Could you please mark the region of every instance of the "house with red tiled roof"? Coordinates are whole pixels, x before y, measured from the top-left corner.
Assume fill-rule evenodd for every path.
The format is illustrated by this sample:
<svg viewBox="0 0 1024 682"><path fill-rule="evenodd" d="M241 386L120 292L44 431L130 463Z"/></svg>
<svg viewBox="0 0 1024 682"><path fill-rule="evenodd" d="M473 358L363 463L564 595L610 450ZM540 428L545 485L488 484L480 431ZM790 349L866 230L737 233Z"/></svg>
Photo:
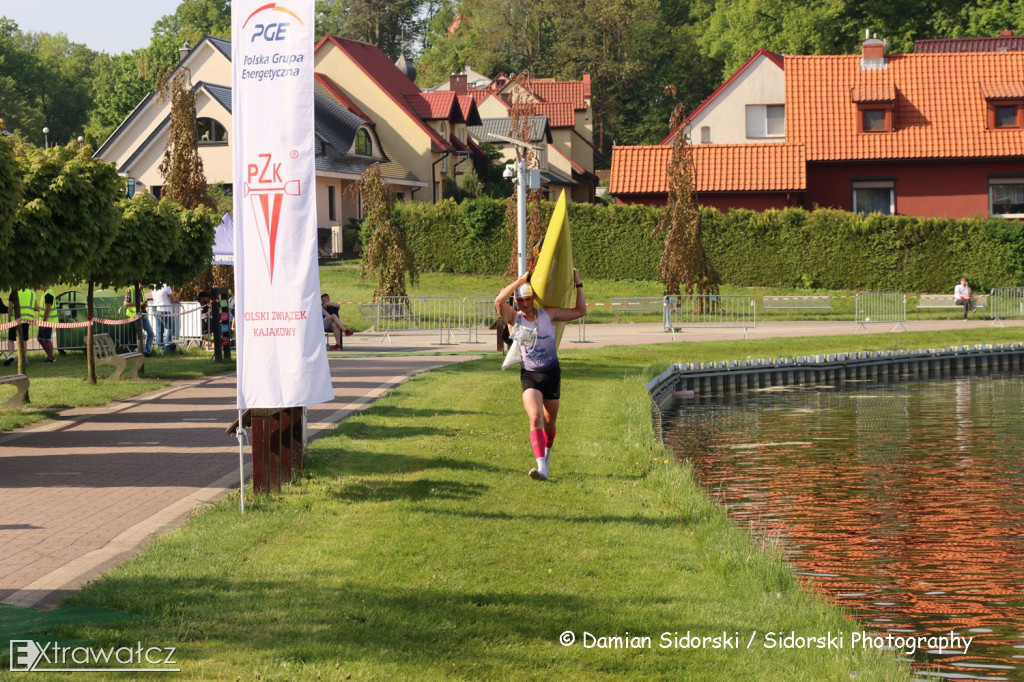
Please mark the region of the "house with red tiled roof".
<svg viewBox="0 0 1024 682"><path fill-rule="evenodd" d="M510 117L513 98L520 98L533 104L535 115L545 117L551 130L550 148L543 153L542 178L546 172L553 178L551 182L542 182L542 188L554 198L562 188L568 188L571 200L592 202L595 198L598 179L594 172L596 151L593 145L593 119L590 77L585 73L580 81L559 81L549 78L530 78L528 88L523 88L502 73L485 84L474 71L472 84L466 73L452 74L448 82L432 88L429 92L452 91L470 97L476 102L481 118L485 120ZM490 143L502 148L506 158L515 158L514 148L509 144L504 144L489 139L477 141Z"/></svg>
<svg viewBox="0 0 1024 682"><path fill-rule="evenodd" d="M337 86L339 103L364 112L375 124L378 135L392 156L400 160L416 180L414 190L399 199L437 202L442 196L443 182L447 179L458 181L471 166L472 157L484 154L468 137L467 125L479 125L480 119L474 100L454 92L421 92L407 73L398 68L377 46L329 34L315 47L316 73L328 75Z"/></svg>
<svg viewBox="0 0 1024 682"><path fill-rule="evenodd" d="M805 166L802 205L840 208L844 210L935 217L999 216L1024 219L1024 51L886 54L883 41L871 37L864 42L861 55L785 56L785 147L800 150ZM715 177L718 168L737 176L745 174L758 178L758 186L745 193L764 195L777 177L795 177L772 166L780 159L746 160L761 167L727 167L723 159L734 153L727 145L697 145L712 156L695 155L699 201L714 203L704 192L715 192L700 179L703 174ZM637 177L635 158L645 154L619 148L613 153L611 193L624 199L645 195L649 203L657 203L659 176ZM738 186L739 177L733 177L729 186ZM735 196L726 203L741 205Z"/></svg>
<svg viewBox="0 0 1024 682"><path fill-rule="evenodd" d="M1024 52L985 52L886 54L882 40L868 39L860 55L786 57L787 141L804 145L808 164L806 202L810 204L844 209L931 217L1024 216Z"/></svg>

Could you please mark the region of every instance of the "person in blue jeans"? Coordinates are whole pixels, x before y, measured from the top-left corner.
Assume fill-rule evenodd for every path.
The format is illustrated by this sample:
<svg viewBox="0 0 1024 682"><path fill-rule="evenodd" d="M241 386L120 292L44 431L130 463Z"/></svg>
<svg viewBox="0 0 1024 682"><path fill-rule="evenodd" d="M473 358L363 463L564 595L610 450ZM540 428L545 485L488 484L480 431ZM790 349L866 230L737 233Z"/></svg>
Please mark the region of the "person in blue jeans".
<svg viewBox="0 0 1024 682"><path fill-rule="evenodd" d="M175 352L176 348L173 342L175 323L176 318L172 315L177 311L178 298L167 284L162 283L152 289L152 298L151 311L156 317L156 341L162 348L165 353Z"/></svg>
<svg viewBox="0 0 1024 682"><path fill-rule="evenodd" d="M143 293L142 285L139 282L138 287L129 287L126 292L123 304L127 317L133 317L137 314L141 314L141 321L145 342L137 344L137 350L147 357L151 357L154 340L154 331L148 316L148 301ZM135 300L137 291L142 301Z"/></svg>

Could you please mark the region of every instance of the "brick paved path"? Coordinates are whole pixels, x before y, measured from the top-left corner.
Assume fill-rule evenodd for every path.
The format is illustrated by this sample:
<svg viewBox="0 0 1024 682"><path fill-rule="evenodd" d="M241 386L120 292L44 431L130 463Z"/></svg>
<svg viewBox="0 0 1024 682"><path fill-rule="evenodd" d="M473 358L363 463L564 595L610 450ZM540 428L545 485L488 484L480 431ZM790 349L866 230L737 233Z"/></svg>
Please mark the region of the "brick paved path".
<svg viewBox="0 0 1024 682"><path fill-rule="evenodd" d="M67 593L135 554L154 533L181 524L193 509L237 489L239 482L237 440L223 431L236 417L234 375L190 382L105 406L64 410L57 419L14 433L0 435L0 602L21 606L52 605ZM385 357L331 360L336 401L309 409L310 437L333 428L344 416L364 407L412 374L466 359L464 355L431 357Z"/></svg>

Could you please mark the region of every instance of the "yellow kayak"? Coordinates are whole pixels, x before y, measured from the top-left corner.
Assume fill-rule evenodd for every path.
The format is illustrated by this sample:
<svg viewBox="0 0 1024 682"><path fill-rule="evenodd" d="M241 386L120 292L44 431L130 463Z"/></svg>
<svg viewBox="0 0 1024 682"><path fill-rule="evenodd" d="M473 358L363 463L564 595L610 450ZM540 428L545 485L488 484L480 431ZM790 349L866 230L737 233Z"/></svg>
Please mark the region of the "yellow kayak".
<svg viewBox="0 0 1024 682"><path fill-rule="evenodd" d="M536 306L544 308L563 308L570 307L570 298L574 289L572 248L567 213L565 191L563 190L555 206L530 281L534 292ZM560 321L556 325L556 340L560 344L565 323Z"/></svg>

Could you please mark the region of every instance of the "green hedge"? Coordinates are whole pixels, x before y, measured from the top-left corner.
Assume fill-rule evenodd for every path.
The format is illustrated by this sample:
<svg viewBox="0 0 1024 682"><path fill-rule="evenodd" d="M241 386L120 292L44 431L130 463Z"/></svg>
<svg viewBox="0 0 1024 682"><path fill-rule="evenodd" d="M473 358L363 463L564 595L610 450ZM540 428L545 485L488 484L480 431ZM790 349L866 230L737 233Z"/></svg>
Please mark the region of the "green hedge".
<svg viewBox="0 0 1024 682"><path fill-rule="evenodd" d="M704 241L710 257L727 284L749 286L922 291L945 292L965 273L976 289L1020 285L1024 276L1024 230L1019 222L996 219L923 219L906 216L863 215L828 209L792 209L764 211L734 210L724 214L709 207L702 209ZM406 235L421 270L470 274L503 274L512 252L514 236L505 228L505 201L478 199L458 204L448 199L437 204L405 203L396 207L395 220ZM654 207L571 203L569 213L576 264L587 277L617 280L656 280L661 244L650 241L661 211ZM545 221L552 205L544 204Z"/></svg>

